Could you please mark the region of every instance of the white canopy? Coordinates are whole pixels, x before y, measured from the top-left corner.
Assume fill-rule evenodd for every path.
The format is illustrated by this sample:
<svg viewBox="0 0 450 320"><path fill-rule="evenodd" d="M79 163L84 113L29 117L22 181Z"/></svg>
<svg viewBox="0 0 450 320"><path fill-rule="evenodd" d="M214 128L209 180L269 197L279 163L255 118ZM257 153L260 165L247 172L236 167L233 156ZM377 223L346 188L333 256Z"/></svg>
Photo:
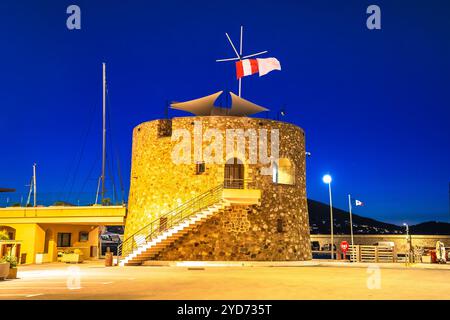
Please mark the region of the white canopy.
<svg viewBox="0 0 450 320"><path fill-rule="evenodd" d="M171 108L174 109L186 111L198 116L208 116L212 115L231 116L247 116L269 110L256 104L255 104L238 96L231 92L230 93L232 100L232 104L231 109L229 108L215 107L214 103L223 92L224 91L219 91L219 92L200 98L184 102L175 102L171 104Z"/></svg>

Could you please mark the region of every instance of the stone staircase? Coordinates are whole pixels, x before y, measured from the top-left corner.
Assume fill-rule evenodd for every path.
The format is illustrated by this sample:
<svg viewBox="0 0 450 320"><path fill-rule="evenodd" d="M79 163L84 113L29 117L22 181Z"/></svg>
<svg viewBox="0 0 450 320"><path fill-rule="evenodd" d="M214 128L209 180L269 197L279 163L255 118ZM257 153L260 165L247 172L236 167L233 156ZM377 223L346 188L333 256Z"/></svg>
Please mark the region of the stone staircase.
<svg viewBox="0 0 450 320"><path fill-rule="evenodd" d="M227 207L231 206L230 202L223 200L221 200L215 204L209 206L195 214L191 215L179 223L163 231L156 237L150 241L146 241L145 235L135 235L135 240L138 244L136 249L135 249L127 256L119 262L119 266L135 266L140 265L145 261L154 259L160 252L191 231L203 223L211 217Z"/></svg>

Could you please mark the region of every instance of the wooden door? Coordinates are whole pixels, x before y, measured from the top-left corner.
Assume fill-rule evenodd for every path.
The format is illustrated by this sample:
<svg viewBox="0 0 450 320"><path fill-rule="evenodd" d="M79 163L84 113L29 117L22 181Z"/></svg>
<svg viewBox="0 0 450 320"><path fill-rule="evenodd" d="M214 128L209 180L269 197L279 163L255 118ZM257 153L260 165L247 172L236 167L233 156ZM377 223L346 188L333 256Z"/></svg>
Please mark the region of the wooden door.
<svg viewBox="0 0 450 320"><path fill-rule="evenodd" d="M242 163L238 163L238 159L237 158L233 158L228 161L225 165L224 176L224 187L227 188L238 189L242 189L244 185L244 166Z"/></svg>

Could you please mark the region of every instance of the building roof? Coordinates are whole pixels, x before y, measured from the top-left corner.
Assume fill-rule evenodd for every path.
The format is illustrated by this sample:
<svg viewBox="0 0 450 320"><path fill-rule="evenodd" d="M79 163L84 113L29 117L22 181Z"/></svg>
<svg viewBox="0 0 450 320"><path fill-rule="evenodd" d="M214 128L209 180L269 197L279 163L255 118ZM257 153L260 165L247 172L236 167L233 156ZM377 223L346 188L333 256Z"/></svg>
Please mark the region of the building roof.
<svg viewBox="0 0 450 320"><path fill-rule="evenodd" d="M31 223L48 223L67 224L90 225L94 224L107 225L123 225L125 221L126 211L126 206L81 206L67 207L52 206L48 207L14 207L0 208L0 225Z"/></svg>
<svg viewBox="0 0 450 320"><path fill-rule="evenodd" d="M269 111L269 109L263 107L253 103L238 96L231 92L228 93L231 95L232 103L231 108L216 107L214 103L223 92L222 90L213 94L196 99L184 102L175 102L171 104L171 108L188 112L198 116L247 116L265 111Z"/></svg>

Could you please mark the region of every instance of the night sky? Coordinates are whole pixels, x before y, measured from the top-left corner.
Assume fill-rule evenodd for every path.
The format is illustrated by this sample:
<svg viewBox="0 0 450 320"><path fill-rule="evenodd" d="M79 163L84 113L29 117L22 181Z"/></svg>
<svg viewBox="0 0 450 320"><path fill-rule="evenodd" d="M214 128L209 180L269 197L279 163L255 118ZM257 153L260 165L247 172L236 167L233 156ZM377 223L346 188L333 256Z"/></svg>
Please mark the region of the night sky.
<svg viewBox="0 0 450 320"><path fill-rule="evenodd" d="M233 63L216 63L215 59L234 56L225 36L227 31L237 44L240 24L244 25L244 54L268 50L266 57L278 57L283 68L260 78L256 76L244 78L242 97L273 110L269 117L275 118L280 107L285 105L286 115L283 120L297 124L306 131L307 150L313 154L307 161L307 193L310 198L328 203L328 190L321 178L327 172L333 176L333 201L337 207L347 209L347 193L366 203L364 208L356 208L356 213L384 221L397 223L433 220L449 221L450 143L450 1L204 1L21 1L3 0L0 4L0 133L2 140L0 163L0 187L14 187L18 191L8 201L20 201L20 196L26 195L33 162L38 163L38 192L42 203L55 196L75 203L80 198L94 201L101 156L101 62L107 62L111 137L109 155L118 153L126 190L129 184L132 128L142 122L163 117L166 101L190 100L222 90L238 91ZM382 30L366 29L366 7L374 3L381 7ZM66 9L71 3L81 6L81 30L69 31L66 26ZM0 195L0 205L5 205L6 195ZM116 156L111 171L118 171ZM183 114L170 111L170 116Z"/></svg>

